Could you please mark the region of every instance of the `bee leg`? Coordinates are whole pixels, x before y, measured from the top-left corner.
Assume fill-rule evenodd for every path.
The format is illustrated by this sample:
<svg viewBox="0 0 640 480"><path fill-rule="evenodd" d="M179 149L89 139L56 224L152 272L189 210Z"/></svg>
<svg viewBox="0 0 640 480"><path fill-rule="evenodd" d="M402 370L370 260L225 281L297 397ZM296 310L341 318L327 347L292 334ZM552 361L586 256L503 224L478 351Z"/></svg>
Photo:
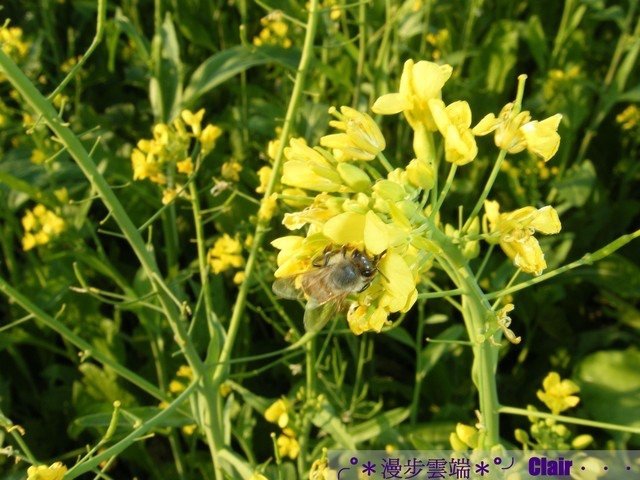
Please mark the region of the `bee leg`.
<svg viewBox="0 0 640 480"><path fill-rule="evenodd" d="M371 282L369 281L370 282L366 282L363 286L357 293L360 293L364 291L370 286Z"/></svg>
<svg viewBox="0 0 640 480"><path fill-rule="evenodd" d="M322 256L319 258L317 258L312 261L312 265L315 267L324 267L328 265L328 263L329 259L332 254L332 250L330 245L327 245L324 250Z"/></svg>

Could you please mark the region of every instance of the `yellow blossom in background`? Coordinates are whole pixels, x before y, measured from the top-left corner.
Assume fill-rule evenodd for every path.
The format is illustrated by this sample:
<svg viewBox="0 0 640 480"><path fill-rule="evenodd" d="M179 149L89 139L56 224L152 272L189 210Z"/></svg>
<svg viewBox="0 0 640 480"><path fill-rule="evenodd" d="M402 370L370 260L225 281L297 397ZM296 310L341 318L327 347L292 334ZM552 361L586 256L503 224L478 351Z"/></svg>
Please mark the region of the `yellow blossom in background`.
<svg viewBox="0 0 640 480"><path fill-rule="evenodd" d="M193 379L193 372L190 366L186 365L181 365L176 373L176 378L172 380L169 384L169 391L174 394L180 393L185 390L188 385Z"/></svg>
<svg viewBox="0 0 640 480"><path fill-rule="evenodd" d="M202 131L198 139L201 145L201 150L203 155L205 155L212 151L215 146L217 140L222 134L222 130L218 127L209 123Z"/></svg>
<svg viewBox="0 0 640 480"><path fill-rule="evenodd" d="M282 458L288 457L292 460L296 459L300 452L300 447L295 435L294 431L288 428L285 428L282 434L277 438L276 443L278 448L279 456Z"/></svg>
<svg viewBox="0 0 640 480"><path fill-rule="evenodd" d="M292 44L291 40L287 36L289 27L288 26L283 19L284 18L282 12L278 11L274 11L267 16L261 19L261 24L263 28L257 36L253 38L253 44L257 46L268 45L276 45L285 48L289 48Z"/></svg>
<svg viewBox="0 0 640 480"><path fill-rule="evenodd" d="M278 196L275 192L268 197L262 199L258 213L258 217L259 221L264 222L269 222L274 215L277 207L277 200Z"/></svg>
<svg viewBox="0 0 640 480"><path fill-rule="evenodd" d="M445 140L445 159L450 162L459 166L469 163L477 156L478 150L475 139L470 128L472 119L471 115L471 110L468 103L464 101L457 101L447 106L439 99L430 99L429 104L435 124Z"/></svg>
<svg viewBox="0 0 640 480"><path fill-rule="evenodd" d="M66 225L63 219L48 209L42 204L38 204L33 210L27 210L21 221L24 231L24 236L22 240L23 249L27 251L38 245L43 245L47 243L52 239L59 236L65 229Z"/></svg>
<svg viewBox="0 0 640 480"><path fill-rule="evenodd" d="M259 186L255 189L256 193L265 193L273 172L272 168L268 166L262 166L258 171L258 177L260 182Z"/></svg>
<svg viewBox="0 0 640 480"><path fill-rule="evenodd" d="M372 108L373 112L386 115L403 112L408 122L414 130L421 124L431 131L436 131L437 127L433 119L428 102L432 99L440 99L443 86L451 76L453 70L450 65L439 65L435 63L426 61L420 61L416 63L412 60L407 60L404 65L398 93L389 93L378 98Z"/></svg>
<svg viewBox="0 0 640 480"><path fill-rule="evenodd" d="M49 466L40 465L38 466L30 466L27 471L27 480L63 480L64 476L67 471L67 467L60 462L56 462Z"/></svg>
<svg viewBox="0 0 640 480"><path fill-rule="evenodd" d="M531 207L525 207L512 212L500 213L499 202L486 200L485 205L485 228L489 233L496 234L497 241L507 256L513 260L515 265L525 272L539 275L547 266L542 250L537 240L533 235L536 231L546 234L554 234L560 232L561 226L557 213L553 207L549 206L538 209ZM487 219L489 223L488 229L486 225Z"/></svg>
<svg viewBox="0 0 640 480"><path fill-rule="evenodd" d="M64 61L63 62L60 67L60 71L63 73L69 73L78 62L80 57L78 56L74 56L69 58Z"/></svg>
<svg viewBox="0 0 640 480"><path fill-rule="evenodd" d="M279 428L284 428L287 426L289 419L288 410L291 408L287 400L282 398L277 400L266 409L264 413L264 416L266 420L272 423L278 424Z"/></svg>
<svg viewBox="0 0 640 480"><path fill-rule="evenodd" d="M177 168L178 173L183 173L189 175L193 174L193 168L194 168L192 159L189 157L184 160L177 162L176 166Z"/></svg>
<svg viewBox="0 0 640 480"><path fill-rule="evenodd" d="M197 429L197 425L195 424L188 424L190 425L186 425L181 428L182 431L185 435L190 436L194 434Z"/></svg>
<svg viewBox="0 0 640 480"><path fill-rule="evenodd" d="M240 268L244 266L244 259L242 255L242 246L238 239L230 237L226 232L223 236L217 239L213 247L208 251L208 262L214 274L218 274L224 271L235 268Z"/></svg>
<svg viewBox="0 0 640 480"><path fill-rule="evenodd" d="M430 32L426 35L425 39L428 45L432 46L432 51L431 55L434 60L439 60L444 54L448 53L451 49L451 40L449 31L446 29L439 29L435 34ZM422 6L420 4L420 9Z"/></svg>
<svg viewBox="0 0 640 480"><path fill-rule="evenodd" d="M560 375L556 372L550 372L543 381L543 390L537 390L537 396L550 410L554 414L558 414L568 409L576 406L579 402L579 397L573 395L581 390L575 383L568 379L561 380Z"/></svg>
<svg viewBox="0 0 640 480"><path fill-rule="evenodd" d="M479 443L479 433L478 429L472 426L461 423L458 423L455 428L455 432L452 432L449 438L452 448L456 451L465 451L470 448L473 449L477 448Z"/></svg>
<svg viewBox="0 0 640 480"><path fill-rule="evenodd" d="M190 110L183 110L180 115L185 124L190 127L194 136L197 137L201 134L202 130L201 125L205 112L204 108L193 114Z"/></svg>
<svg viewBox="0 0 640 480"><path fill-rule="evenodd" d="M172 202L176 197L179 191L175 188L168 188L164 190L163 189L162 204L166 205Z"/></svg>
<svg viewBox="0 0 640 480"><path fill-rule="evenodd" d="M635 128L640 125L640 110L637 105L633 104L627 106L621 113L616 116L616 120L618 124L620 124L622 129L627 131Z"/></svg>
<svg viewBox="0 0 640 480"><path fill-rule="evenodd" d="M495 131L495 145L513 154L521 152L525 149L547 161L553 157L559 148L560 137L557 131L562 117L560 113L541 121L532 121L529 111L513 112L514 104L509 102L501 111L497 119L494 114L487 114L472 130L474 135L482 136Z"/></svg>
<svg viewBox="0 0 640 480"><path fill-rule="evenodd" d="M35 164L40 164L44 163L47 158L47 156L42 150L35 148L32 152L30 157L30 161Z"/></svg>
<svg viewBox="0 0 640 480"><path fill-rule="evenodd" d="M234 284L239 285L240 285L244 282L246 278L245 273L244 271L239 271L237 272L236 272L233 278L233 280Z"/></svg>
<svg viewBox="0 0 640 480"><path fill-rule="evenodd" d="M238 182L240 178L239 174L242 170L242 166L239 162L235 160L231 160L222 164L221 169L221 174L224 179L229 181Z"/></svg>
<svg viewBox="0 0 640 480"><path fill-rule="evenodd" d="M23 32L21 28L17 27L12 27L0 26L0 45L4 53L10 57L15 61L19 61L25 58L28 52L29 46L28 42L23 41ZM0 75L0 79L4 78Z"/></svg>
<svg viewBox="0 0 640 480"><path fill-rule="evenodd" d="M339 119L328 122L331 126L345 133L325 135L320 139L320 143L323 147L334 149L335 158L339 161L352 160L373 160L386 146L385 140L378 126L370 116L347 106L342 106L339 111L334 107L329 108L329 113Z"/></svg>

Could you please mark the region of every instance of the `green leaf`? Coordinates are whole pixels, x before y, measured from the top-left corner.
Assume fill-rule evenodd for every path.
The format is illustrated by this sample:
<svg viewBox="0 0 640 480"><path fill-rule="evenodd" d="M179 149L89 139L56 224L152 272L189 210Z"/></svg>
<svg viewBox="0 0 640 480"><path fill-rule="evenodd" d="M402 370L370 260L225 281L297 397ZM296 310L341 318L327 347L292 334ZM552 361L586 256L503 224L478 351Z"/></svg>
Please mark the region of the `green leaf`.
<svg viewBox="0 0 640 480"><path fill-rule="evenodd" d="M581 388L580 394L581 402L594 418L601 421L631 426L640 426L640 352L635 349L629 349L625 351L600 351L585 358L578 366L575 379Z"/></svg>
<svg viewBox="0 0 640 480"><path fill-rule="evenodd" d="M335 412L329 403L325 402L320 411L316 413L312 419L314 425L329 434L340 448L352 450L356 450L356 443L344 426L342 421L335 415Z"/></svg>
<svg viewBox="0 0 640 480"><path fill-rule="evenodd" d="M525 28L525 33L524 37L529 47L530 51L540 70L545 72L549 56L549 52L544 30L540 19L537 15L533 15L529 20Z"/></svg>
<svg viewBox="0 0 640 480"><path fill-rule="evenodd" d="M370 420L366 421L348 429L348 432L353 442L358 443L367 441L378 437L380 434L401 423L409 417L410 413L410 408L396 408L383 413Z"/></svg>
<svg viewBox="0 0 640 480"><path fill-rule="evenodd" d="M176 33L171 16L167 14L161 28L160 35L161 47L159 68L155 75L150 79L149 94L152 108L155 117L165 123L170 121L176 117L181 104L182 90L182 64L180 58L180 50Z"/></svg>
<svg viewBox="0 0 640 480"><path fill-rule="evenodd" d="M592 267L585 271L581 272L581 276L585 277L591 282L614 293L619 296L627 299L640 298L640 268L633 262L620 255L614 254L606 258L599 261Z"/></svg>
<svg viewBox="0 0 640 480"><path fill-rule="evenodd" d="M447 343L443 343L431 342L423 349L420 355L421 363L421 369L416 373L416 377L424 378L428 373L439 361L444 354L451 349L454 345ZM438 340L457 340L461 338L464 333L464 327L461 325L453 325L440 334L435 338Z"/></svg>
<svg viewBox="0 0 640 480"><path fill-rule="evenodd" d="M518 37L518 33L515 22L506 20L495 22L483 43L481 53L472 61L472 76L485 79L485 87L491 92L500 93L504 91L507 80L512 81L513 73L517 58Z"/></svg>
<svg viewBox="0 0 640 480"><path fill-rule="evenodd" d="M239 45L213 55L199 66L191 77L184 93L183 106L188 107L194 104L197 99L231 78L252 67L265 64L276 63L295 70L299 62L299 51L271 46L251 47Z"/></svg>
<svg viewBox="0 0 640 480"><path fill-rule="evenodd" d="M419 424L410 427L407 437L414 448L421 450L427 450L437 448L450 448L449 439L451 433L455 431L456 422L431 422L427 424Z"/></svg>
<svg viewBox="0 0 640 480"><path fill-rule="evenodd" d="M561 202L565 202L572 206L581 207L586 203L590 196L595 185L597 175L593 164L588 160L583 162L579 165L575 165L567 171L566 175L559 181L555 183L555 187L558 191L558 195Z"/></svg>

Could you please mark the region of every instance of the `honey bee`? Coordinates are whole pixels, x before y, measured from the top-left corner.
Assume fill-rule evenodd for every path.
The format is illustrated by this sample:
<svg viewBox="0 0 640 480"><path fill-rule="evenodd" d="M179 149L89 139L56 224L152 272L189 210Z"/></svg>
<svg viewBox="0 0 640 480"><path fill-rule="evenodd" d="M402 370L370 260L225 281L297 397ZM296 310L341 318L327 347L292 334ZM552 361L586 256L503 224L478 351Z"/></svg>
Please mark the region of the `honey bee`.
<svg viewBox="0 0 640 480"><path fill-rule="evenodd" d="M322 329L333 315L341 309L343 301L349 294L362 292L371 284L378 270L377 265L380 258L383 254L370 258L363 252L357 249L348 250L345 246L338 250L328 247L318 261L313 262L314 269L301 274L275 280L272 286L273 292L281 298L296 299L307 297L304 318L304 326L307 331L316 332ZM300 290L295 286L300 285ZM297 277L301 277L298 283Z"/></svg>

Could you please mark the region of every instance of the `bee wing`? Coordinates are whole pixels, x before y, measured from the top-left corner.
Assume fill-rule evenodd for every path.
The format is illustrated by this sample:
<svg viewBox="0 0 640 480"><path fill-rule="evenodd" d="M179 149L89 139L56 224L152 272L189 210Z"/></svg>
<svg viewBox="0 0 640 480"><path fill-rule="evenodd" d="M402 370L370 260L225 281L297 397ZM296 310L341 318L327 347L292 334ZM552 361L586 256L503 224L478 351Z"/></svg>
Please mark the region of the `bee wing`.
<svg viewBox="0 0 640 480"><path fill-rule="evenodd" d="M303 292L295 287L295 276L290 277L279 278L274 281L272 285L272 291L279 297L287 299L299 299L303 297Z"/></svg>
<svg viewBox="0 0 640 480"><path fill-rule="evenodd" d="M306 304L304 318L304 325L307 332L319 332L337 312L342 302L342 299L336 299L333 301L328 301L320 304L315 299L311 298Z"/></svg>

